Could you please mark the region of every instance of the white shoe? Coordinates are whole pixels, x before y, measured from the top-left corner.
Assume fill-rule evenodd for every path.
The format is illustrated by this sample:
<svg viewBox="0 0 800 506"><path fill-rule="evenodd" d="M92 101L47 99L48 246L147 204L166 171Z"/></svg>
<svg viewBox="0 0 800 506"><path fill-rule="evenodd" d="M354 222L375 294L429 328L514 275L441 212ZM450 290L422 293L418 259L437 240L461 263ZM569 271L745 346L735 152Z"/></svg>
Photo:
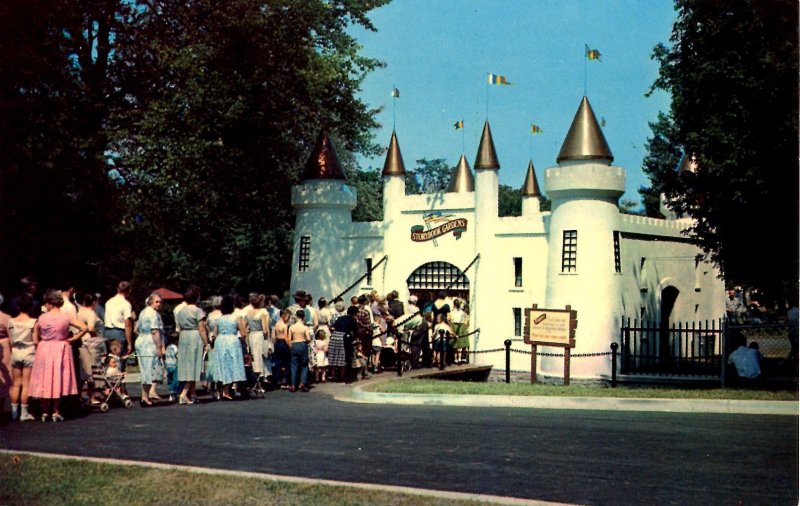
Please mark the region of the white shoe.
<svg viewBox="0 0 800 506"><path fill-rule="evenodd" d="M20 422L31 421L35 420L35 417L29 413L24 413L20 416L19 420Z"/></svg>

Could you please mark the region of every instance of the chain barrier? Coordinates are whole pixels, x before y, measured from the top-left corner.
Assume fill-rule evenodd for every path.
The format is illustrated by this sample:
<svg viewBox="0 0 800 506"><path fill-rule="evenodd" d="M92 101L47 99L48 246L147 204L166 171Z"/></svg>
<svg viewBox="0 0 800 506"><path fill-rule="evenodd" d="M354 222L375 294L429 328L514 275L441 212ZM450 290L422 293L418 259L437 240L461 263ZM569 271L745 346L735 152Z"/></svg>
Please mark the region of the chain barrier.
<svg viewBox="0 0 800 506"><path fill-rule="evenodd" d="M614 353L610 352L579 353L581 354L570 354L570 358L592 357L601 356L609 356ZM496 348L498 349L481 350L471 351L470 353L478 354L487 353L494 353L496 352L505 351L505 348ZM536 356L553 357L564 357L564 353L553 353L537 352ZM526 350L510 349L511 352L527 355L531 355L532 351Z"/></svg>

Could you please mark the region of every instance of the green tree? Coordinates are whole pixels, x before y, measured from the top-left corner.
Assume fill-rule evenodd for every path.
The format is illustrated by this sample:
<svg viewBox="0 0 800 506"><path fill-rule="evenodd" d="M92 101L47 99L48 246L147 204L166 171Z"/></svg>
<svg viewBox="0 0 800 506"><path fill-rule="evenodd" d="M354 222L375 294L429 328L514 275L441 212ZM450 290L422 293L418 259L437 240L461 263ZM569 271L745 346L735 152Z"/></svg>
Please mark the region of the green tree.
<svg viewBox="0 0 800 506"><path fill-rule="evenodd" d="M660 209L660 195L665 191L667 186L674 185L674 181L677 176L677 168L682 156L680 144L676 141L677 135L675 124L670 115L659 112L656 121L648 123L652 133L645 147L647 151L643 164L643 172L650 177L651 185L639 189L646 216L663 218Z"/></svg>
<svg viewBox="0 0 800 506"><path fill-rule="evenodd" d="M115 258L117 267L131 266L136 280L145 284L166 283L177 286L192 280L211 290L246 289L254 287L281 289L288 284L293 213L290 203L290 186L297 182L321 127L328 129L338 141L337 150L373 154L378 150L372 140L375 113L356 97L362 78L381 63L358 55L359 45L346 31L353 22L373 30L366 13L385 2L371 2L368 6L346 0L286 1L242 0L220 4L199 0L176 2L153 0L141 3L115 41L124 67L120 69L119 86L126 91L126 101L114 116L117 126L114 147L127 206L121 240L132 247Z"/></svg>
<svg viewBox="0 0 800 506"><path fill-rule="evenodd" d="M379 221L383 220L383 182L381 173L377 170L371 168L368 170L354 170L349 172L348 177L348 184L354 186L357 192L357 205L352 214L353 221Z"/></svg>
<svg viewBox="0 0 800 506"><path fill-rule="evenodd" d="M111 46L114 33L130 12L130 4L121 1L83 2L28 0L8 0L0 3L0 105L0 226L7 245L0 249L0 283L6 287L25 274L35 274L43 287L70 283L82 287L95 287L102 280L104 259L109 253L110 231L115 225L116 196L108 176L107 153L109 111L121 96L112 79L115 58Z"/></svg>
<svg viewBox="0 0 800 506"><path fill-rule="evenodd" d="M446 190L453 168L449 167L445 159L441 158L430 160L422 158L416 161L416 167L412 170L408 172L407 177L406 194L430 194Z"/></svg>
<svg viewBox="0 0 800 506"><path fill-rule="evenodd" d="M522 212L522 196L520 190L511 187L507 185L500 184L498 188L498 212L499 216L520 216Z"/></svg>
<svg viewBox="0 0 800 506"><path fill-rule="evenodd" d="M718 264L728 281L786 291L795 297L798 274L798 172L797 168L798 116L798 4L790 0L741 0L733 2L710 2L699 0L676 0L678 16L673 28L670 47L659 43L652 55L660 63L660 74L653 86L672 93L671 115L675 123L674 141L697 158L698 170L653 181L654 188L662 188L675 203L675 211L696 219L691 234Z"/></svg>

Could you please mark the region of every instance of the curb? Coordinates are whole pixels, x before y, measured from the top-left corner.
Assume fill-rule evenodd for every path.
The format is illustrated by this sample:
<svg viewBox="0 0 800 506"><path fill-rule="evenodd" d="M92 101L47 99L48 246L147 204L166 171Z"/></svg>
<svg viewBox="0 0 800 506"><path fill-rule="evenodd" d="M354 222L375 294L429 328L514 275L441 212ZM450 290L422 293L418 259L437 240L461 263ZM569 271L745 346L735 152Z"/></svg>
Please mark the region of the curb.
<svg viewBox="0 0 800 506"><path fill-rule="evenodd" d="M703 399L664 399L576 397L529 396L459 395L406 394L381 393L364 391L361 386L355 386L350 396L335 396L336 400L359 403L374 403L406 405L450 406L473 407L496 407L541 409L625 411L691 413L736 414L798 416L800 404L796 401L721 400Z"/></svg>

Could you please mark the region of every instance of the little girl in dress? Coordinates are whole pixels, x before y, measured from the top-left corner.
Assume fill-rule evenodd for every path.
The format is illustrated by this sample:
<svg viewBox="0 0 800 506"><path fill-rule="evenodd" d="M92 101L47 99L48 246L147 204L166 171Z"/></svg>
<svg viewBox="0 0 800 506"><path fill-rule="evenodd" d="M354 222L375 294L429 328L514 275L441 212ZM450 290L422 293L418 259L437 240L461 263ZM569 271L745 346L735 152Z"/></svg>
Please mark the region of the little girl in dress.
<svg viewBox="0 0 800 506"><path fill-rule="evenodd" d="M313 349L315 354L316 362L315 370L317 383L325 383L328 363L327 350L328 352L328 346L327 333L321 329L317 331Z"/></svg>

